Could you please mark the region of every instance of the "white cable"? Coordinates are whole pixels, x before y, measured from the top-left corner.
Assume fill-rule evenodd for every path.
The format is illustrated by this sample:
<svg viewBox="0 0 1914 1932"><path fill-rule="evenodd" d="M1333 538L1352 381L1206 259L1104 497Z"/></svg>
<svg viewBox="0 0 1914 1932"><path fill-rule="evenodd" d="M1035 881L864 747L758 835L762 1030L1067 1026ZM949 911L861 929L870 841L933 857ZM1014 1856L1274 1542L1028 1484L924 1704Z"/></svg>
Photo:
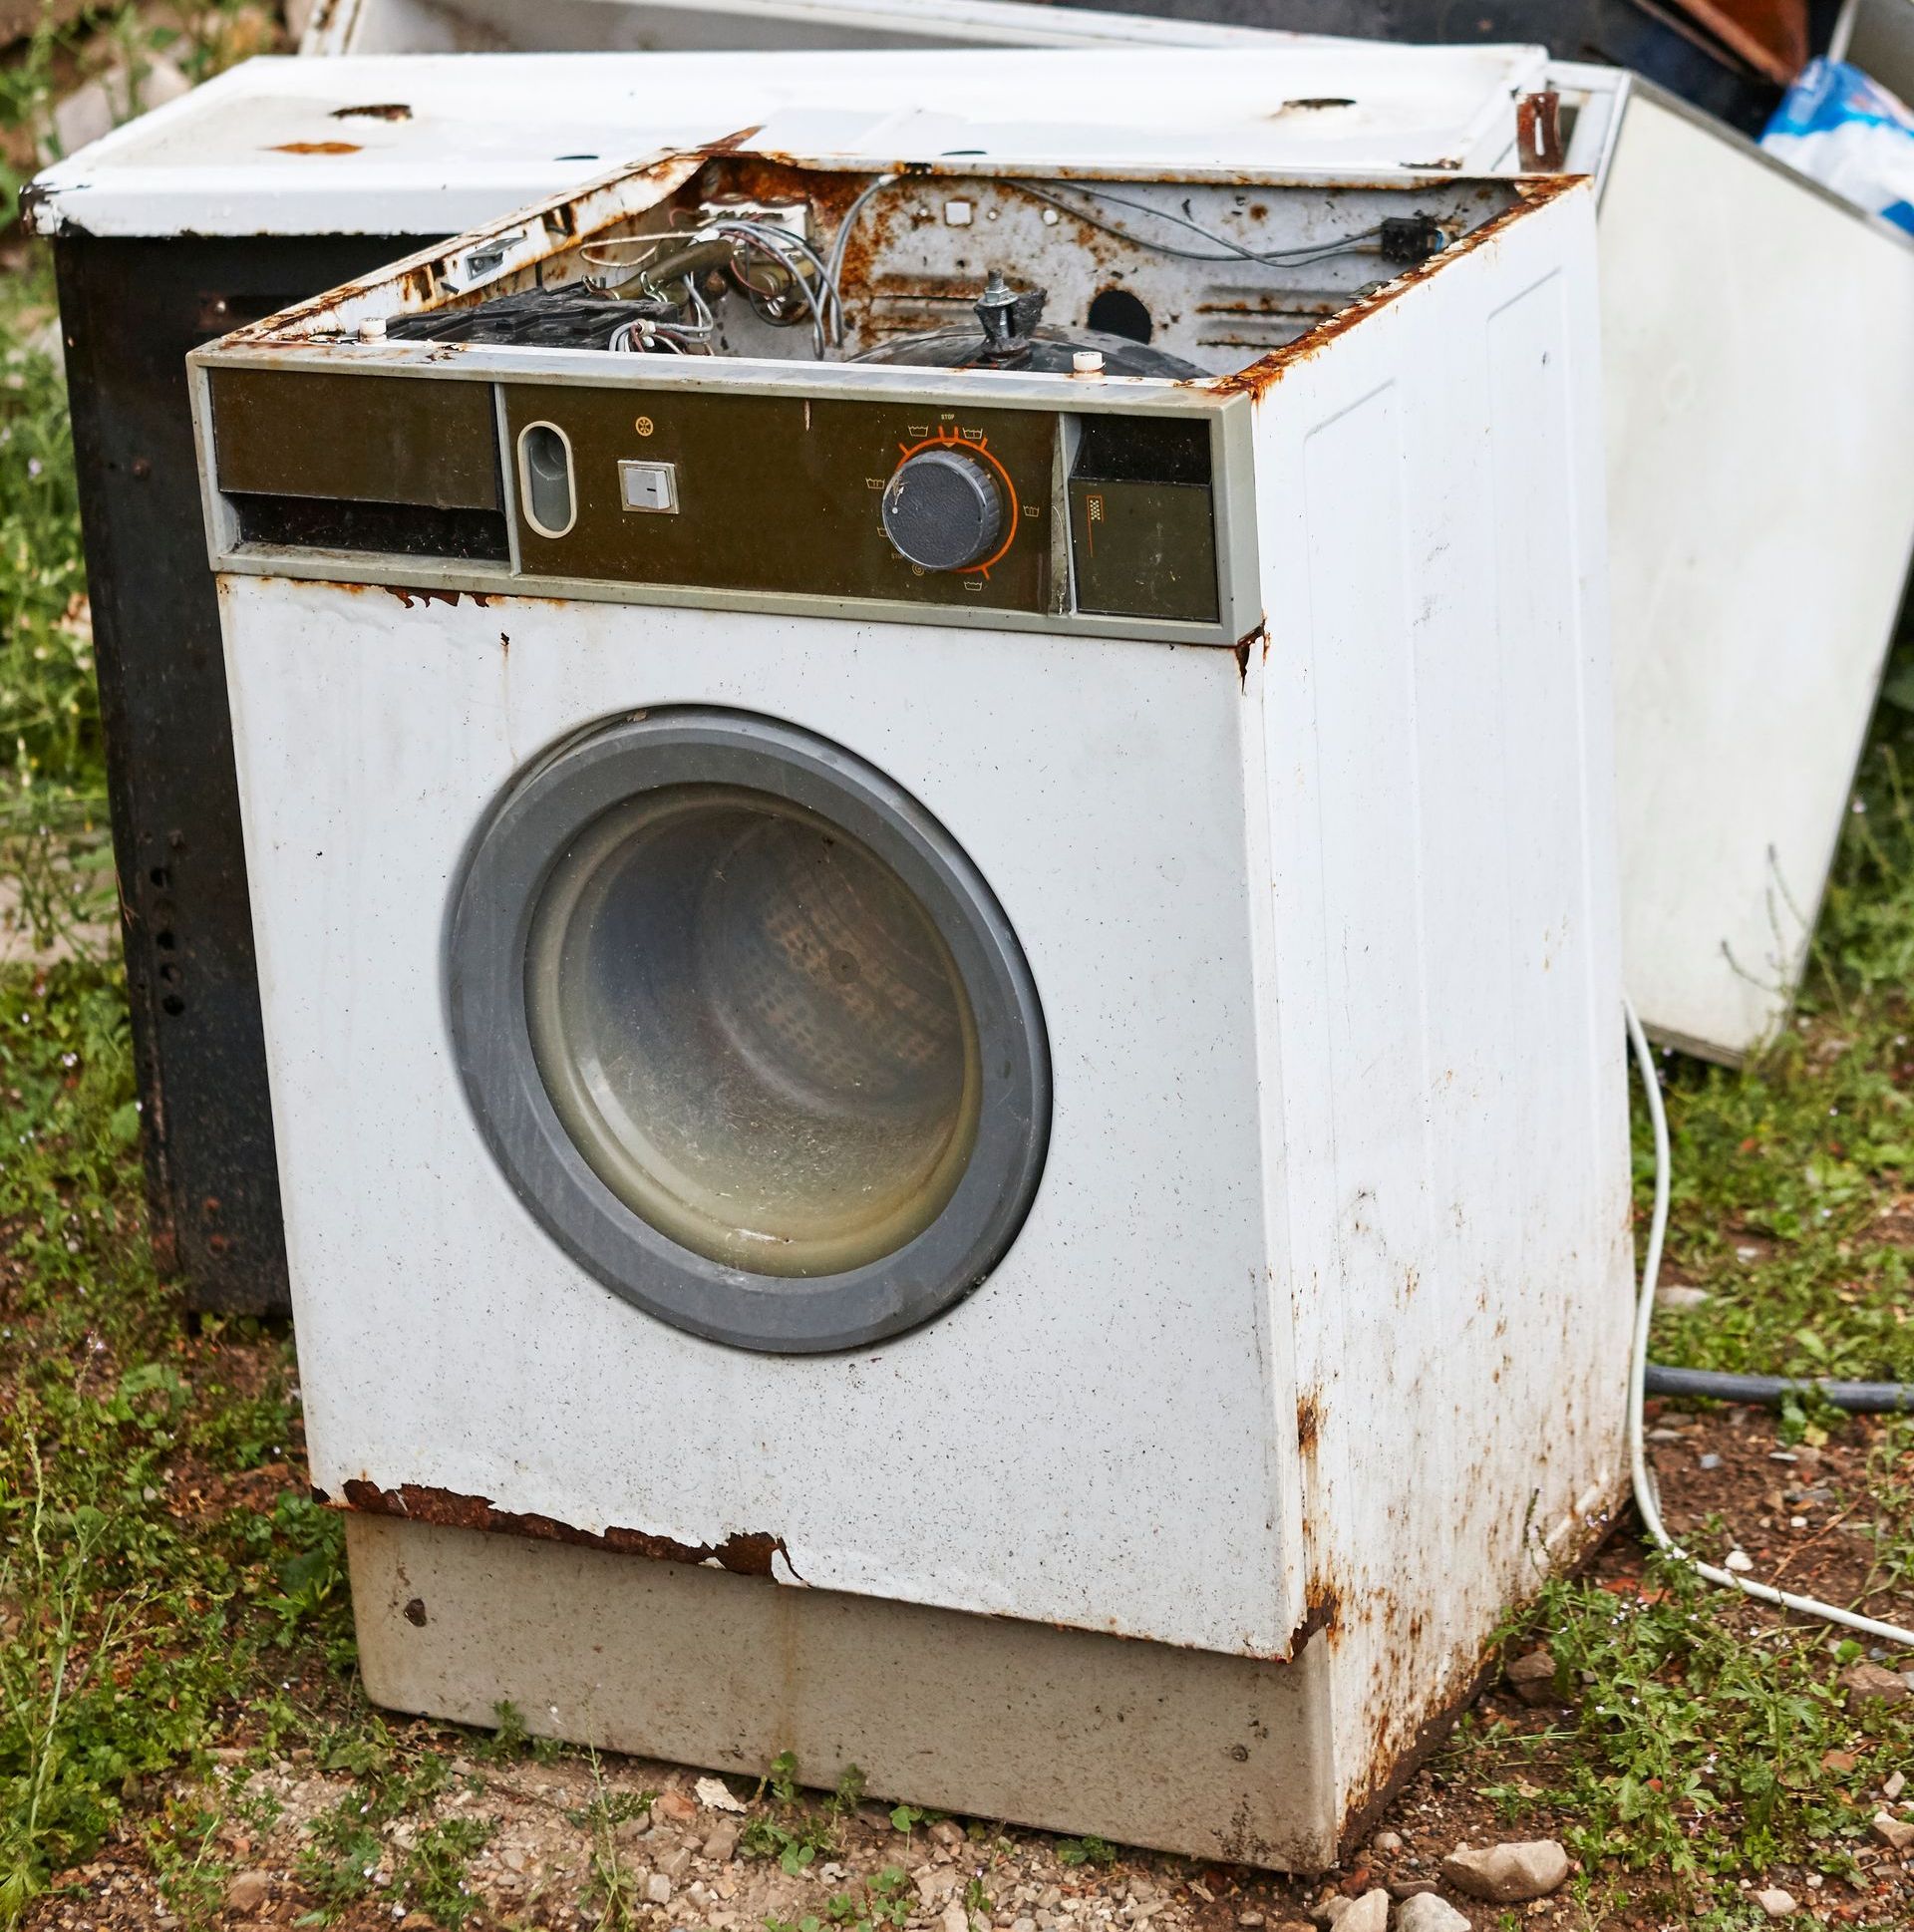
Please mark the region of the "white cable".
<svg viewBox="0 0 1914 1932"><path fill-rule="evenodd" d="M1661 1516L1653 1478L1647 1464L1643 1413L1649 1339L1670 1205L1670 1137L1658 1073L1649 1043L1633 1005L1623 1000L1628 1031L1652 1122L1656 1166L1655 1196L1642 1272L1633 1341L1627 1425L1634 1496L1647 1531L1660 1550L1690 1564L1706 1580L1792 1612L1849 1628L1901 1648L1914 1649L1914 1632L1812 1598L1796 1595L1697 1560L1671 1538Z"/></svg>

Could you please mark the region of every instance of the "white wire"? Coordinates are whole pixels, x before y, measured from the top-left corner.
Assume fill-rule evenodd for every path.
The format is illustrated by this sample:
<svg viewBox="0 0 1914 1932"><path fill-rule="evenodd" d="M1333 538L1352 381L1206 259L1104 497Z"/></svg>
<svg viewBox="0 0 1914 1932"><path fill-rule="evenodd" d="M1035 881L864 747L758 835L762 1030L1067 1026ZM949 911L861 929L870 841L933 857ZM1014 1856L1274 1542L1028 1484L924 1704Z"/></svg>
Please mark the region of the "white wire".
<svg viewBox="0 0 1914 1932"><path fill-rule="evenodd" d="M1690 1564L1706 1580L1800 1615L1823 1620L1879 1639L1898 1648L1914 1649L1914 1632L1813 1598L1793 1594L1700 1561L1674 1541L1663 1523L1653 1477L1647 1465L1643 1415L1649 1339L1670 1206L1670 1137L1658 1073L1648 1041L1633 1005L1623 1000L1628 1031L1650 1115L1655 1148L1655 1194L1636 1313L1628 1403L1627 1432L1635 1500L1650 1537L1663 1552Z"/></svg>

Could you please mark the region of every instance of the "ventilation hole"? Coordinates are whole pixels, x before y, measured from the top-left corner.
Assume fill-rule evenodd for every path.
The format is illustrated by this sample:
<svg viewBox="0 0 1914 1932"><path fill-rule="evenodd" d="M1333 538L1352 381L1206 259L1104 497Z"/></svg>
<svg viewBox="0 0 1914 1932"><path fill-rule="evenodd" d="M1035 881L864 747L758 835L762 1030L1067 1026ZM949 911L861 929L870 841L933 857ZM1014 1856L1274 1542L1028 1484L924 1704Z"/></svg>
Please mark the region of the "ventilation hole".
<svg viewBox="0 0 1914 1932"><path fill-rule="evenodd" d="M181 997L176 994L168 994L161 999L161 1006L163 1011L170 1016L177 1016L183 1014L185 1007L185 1003Z"/></svg>
<svg viewBox="0 0 1914 1932"><path fill-rule="evenodd" d="M176 934L169 928L164 928L155 933L156 943L160 950L169 951L176 949Z"/></svg>
<svg viewBox="0 0 1914 1932"><path fill-rule="evenodd" d="M163 866L154 866L150 872L150 880L157 887L165 888L169 882L169 873L167 868Z"/></svg>
<svg viewBox="0 0 1914 1932"><path fill-rule="evenodd" d="M1153 332L1152 318L1146 306L1136 295L1124 288L1111 287L1103 290L1092 300L1086 321L1090 329L1145 344L1149 342Z"/></svg>

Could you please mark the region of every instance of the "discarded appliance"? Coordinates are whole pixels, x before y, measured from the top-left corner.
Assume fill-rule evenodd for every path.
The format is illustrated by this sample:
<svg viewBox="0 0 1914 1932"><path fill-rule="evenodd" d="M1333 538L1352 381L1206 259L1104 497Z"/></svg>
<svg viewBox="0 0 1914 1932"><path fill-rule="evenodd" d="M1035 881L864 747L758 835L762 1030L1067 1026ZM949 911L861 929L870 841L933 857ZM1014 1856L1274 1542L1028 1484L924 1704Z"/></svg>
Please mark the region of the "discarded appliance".
<svg viewBox="0 0 1914 1932"><path fill-rule="evenodd" d="M1914 401L1914 249L1721 127L1757 133L1809 48L1827 41L1829 8L1692 0L1686 12L1624 0L1520 0L1458 12L1434 0L1109 0L1096 25L1161 32L1172 12L1209 34L1277 27L1434 42L1478 37L1544 42L1566 60L1550 66L1561 135L1536 111L1505 166L1593 173L1599 186L1627 981L1655 1036L1712 1059L1738 1063L1784 1024L1799 986L1914 549L1914 446L1900 430ZM676 45L733 43L754 20L767 40L840 28L852 9L820 0L574 0L552 17L568 36L652 36ZM306 42L311 48L468 44L476 33L504 33L520 45L547 32L547 15L477 0L340 0ZM1909 0L1846 0L1833 46L1914 101L1914 7ZM908 30L917 10L860 0L854 11ZM1362 117L1369 104L1330 99L1296 106ZM1032 9L1047 33L1075 4Z"/></svg>
<svg viewBox="0 0 1914 1932"><path fill-rule="evenodd" d="M186 351L232 327L672 141L707 141L764 122L764 140L798 139L793 109L880 101L885 108L831 125L882 140L883 122L931 143L927 119L955 99L1036 104L1055 123L1054 72L1044 55L403 58L249 62L45 172L23 196L28 220L52 240L61 292L156 1246L196 1309L264 1312L286 1306L283 1241L213 584L204 566L184 369ZM1162 124L1161 140L1200 160L1388 167L1409 161L1490 168L1515 148L1516 99L1541 84L1540 55L1532 49L1416 50L1245 37L1257 43L1240 114L1169 117L1148 78L1116 73L1082 112ZM1364 111L1267 120L1269 98L1358 98ZM1001 131L986 127L932 145L989 145Z"/></svg>
<svg viewBox="0 0 1914 1932"><path fill-rule="evenodd" d="M737 1771L792 1750L813 1779L857 1763L880 1793L1208 1856L1320 1868L1462 1697L1496 1620L1596 1537L1619 1488L1631 1298L1591 191L1442 171L1363 181L1042 155L1035 137L1012 158L675 155L534 207L196 352L193 379L249 859L314 1483L345 1511L363 1671L377 1701L482 1724L508 1699L541 1731ZM1225 102L1245 81L1239 55L1153 76L1160 96ZM935 1535L897 1497L935 1492Z"/></svg>
<svg viewBox="0 0 1914 1932"><path fill-rule="evenodd" d="M512 0L320 0L302 37L301 52L312 55L560 49L622 51L965 45L1071 45L1082 39L1227 44L1228 39L1272 30L1412 44L1539 43L1567 63L1598 61L1639 72L1747 135L1757 134L1787 84L1828 32L1825 20L1810 24L1807 0L1671 0L1666 8L1633 0L1483 0L1460 13L1444 0L1083 0L1035 6L1008 0L544 0L534 9ZM1850 5L1905 5L1908 0L1848 0Z"/></svg>

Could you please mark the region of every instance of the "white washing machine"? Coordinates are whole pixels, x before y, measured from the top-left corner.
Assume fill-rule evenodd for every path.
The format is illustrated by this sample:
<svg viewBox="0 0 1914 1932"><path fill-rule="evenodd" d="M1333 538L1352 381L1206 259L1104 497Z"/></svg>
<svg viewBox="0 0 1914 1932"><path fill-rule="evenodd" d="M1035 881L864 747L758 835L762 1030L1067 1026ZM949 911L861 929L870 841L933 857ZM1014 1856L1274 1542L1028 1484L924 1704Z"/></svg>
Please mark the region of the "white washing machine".
<svg viewBox="0 0 1914 1932"><path fill-rule="evenodd" d="M1597 1537L1623 1482L1629 1189L1610 741L1591 194L1586 183L1428 174L1365 184L1073 159L765 160L718 146L620 173L229 337L194 357L195 405L226 647L314 1484L346 1514L365 1683L378 1702L484 1724L502 1699L553 1734L739 1771L790 1749L813 1782L856 1763L878 1793L1208 1856L1319 1868L1467 1693L1498 1615Z"/></svg>

